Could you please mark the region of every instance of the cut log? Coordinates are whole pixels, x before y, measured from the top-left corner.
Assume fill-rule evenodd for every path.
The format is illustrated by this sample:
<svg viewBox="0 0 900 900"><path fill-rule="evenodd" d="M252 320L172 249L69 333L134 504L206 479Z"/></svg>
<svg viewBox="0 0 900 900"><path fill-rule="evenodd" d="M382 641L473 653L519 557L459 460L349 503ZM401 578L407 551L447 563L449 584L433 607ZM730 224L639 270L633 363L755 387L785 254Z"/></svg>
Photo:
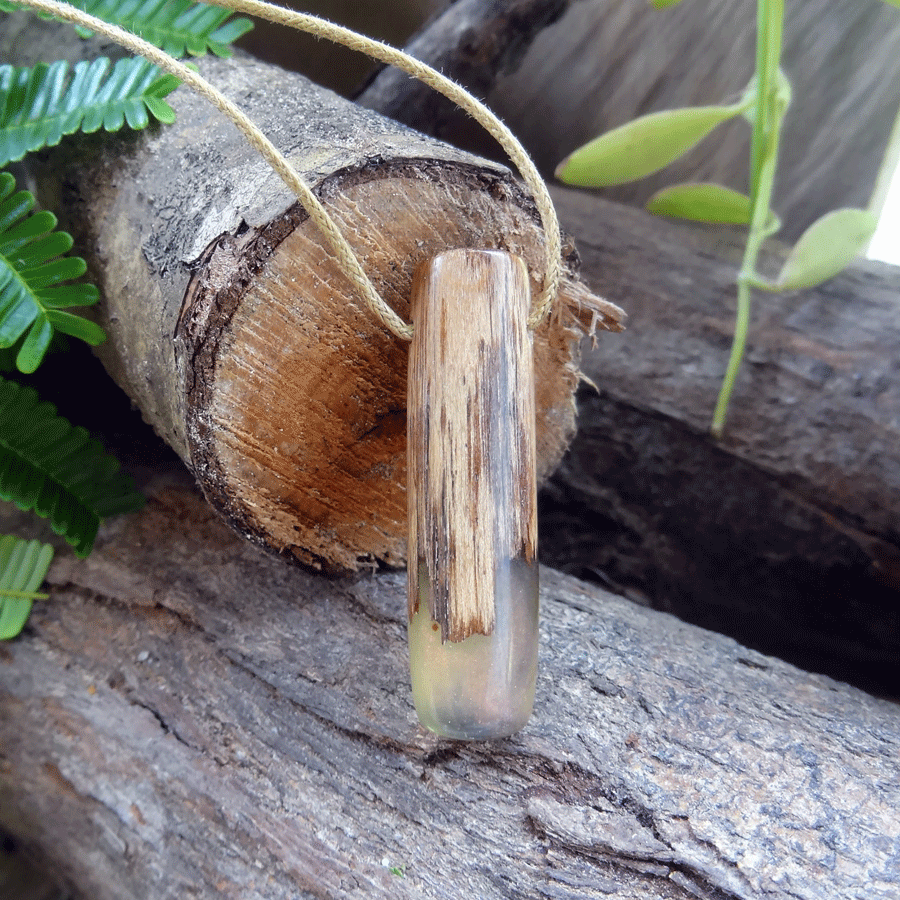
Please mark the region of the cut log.
<svg viewBox="0 0 900 900"><path fill-rule="evenodd" d="M714 442L707 432L729 351L734 324L735 276L740 264L740 235L661 220L584 193L558 188L553 195L564 225L577 236L585 275L594 290L621 297L629 310L629 330L616 347L601 342L584 356L583 370L599 390L584 390L579 401L579 434L541 501L541 558L584 577L601 578L638 599L817 671L824 671L896 695L900 679L900 388L896 359L900 338L900 268L864 260L815 290L755 297L746 359L734 394L723 442ZM764 271L777 272L781 258L776 247L761 262Z"/></svg>
<svg viewBox="0 0 900 900"><path fill-rule="evenodd" d="M285 565L231 534L184 479L156 485L146 511L103 526L94 555L84 562L60 557L50 570L54 598L37 610L21 638L0 647L0 826L73 887L77 900L165 900L175 897L293 900L297 898L611 898L615 900L893 900L900 892L900 707L791 666L549 570L543 571L541 664L535 714L523 733L501 742L468 744L436 739L417 727L407 684L405 575L395 572L333 580Z"/></svg>
<svg viewBox="0 0 900 900"><path fill-rule="evenodd" d="M403 565L406 545L405 430L407 344L394 336L362 305L313 224L276 176L220 114L183 90L171 100L179 115L177 124L124 142L89 139L53 154L36 177L44 196L54 196L87 259L105 298L98 315L111 340L99 351L108 370L195 474L209 500L240 532L276 552L313 567L345 571L380 563ZM413 133L288 73L244 59L203 62L204 73L252 117L304 174L356 252L383 298L407 320L412 273L422 261L448 248L504 249L525 259L536 291L543 277L543 234L532 203L507 170ZM619 329L620 310L588 294L570 268L554 313L534 334L539 478L554 469L574 432L574 402L579 338L595 325Z"/></svg>

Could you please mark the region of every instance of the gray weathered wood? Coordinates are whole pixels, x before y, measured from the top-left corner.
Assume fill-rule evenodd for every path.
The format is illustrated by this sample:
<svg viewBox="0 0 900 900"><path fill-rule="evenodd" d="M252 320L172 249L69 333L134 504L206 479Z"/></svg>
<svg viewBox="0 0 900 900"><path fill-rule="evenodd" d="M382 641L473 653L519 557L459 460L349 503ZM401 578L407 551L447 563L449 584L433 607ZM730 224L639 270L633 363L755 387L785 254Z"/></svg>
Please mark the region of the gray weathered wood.
<svg viewBox="0 0 900 900"><path fill-rule="evenodd" d="M452 78L477 97L482 97L491 91L500 77L516 72L531 44L542 30L560 18L572 4L574 0L506 0L502 4L485 0L456 0L430 22L406 45L406 51ZM388 67L380 70L355 97L356 102L431 135L459 142L461 128L466 130L467 116L445 98L421 82L411 79L401 71Z"/></svg>
<svg viewBox="0 0 900 900"><path fill-rule="evenodd" d="M412 41L409 48L473 88L522 140L548 174L570 151L601 133L647 112L684 106L729 103L746 87L753 72L757 6L744 0L726 0L713 6L687 2L659 12L642 0L588 0L566 3L495 3L490 0L459 0ZM785 238L794 239L808 224L834 207L867 205L900 99L900 15L886 3L852 0L809 0L786 9L783 66L793 86L793 103L785 121L774 204L783 221ZM659 188L682 181L713 180L744 190L747 182L749 129L742 119L721 127L682 160L649 178L605 193L606 198L640 205ZM460 114L455 114L437 99L408 86L402 105L389 92L381 93L377 83L361 97L367 105L480 153L497 154L496 146ZM506 18L506 10L532 6L531 16L548 26L528 32ZM514 71L499 50L506 37L516 49ZM397 84L395 75L384 74L385 83ZM551 11L560 18L540 20Z"/></svg>
<svg viewBox="0 0 900 900"><path fill-rule="evenodd" d="M900 890L900 707L814 675L546 569L543 580L542 665L535 716L521 735L492 745L438 741L418 729L409 698L405 656L405 577L399 572L332 581L287 567L229 533L188 483L172 477L156 484L147 510L104 526L95 555L83 562L60 557L51 570L54 599L39 609L22 637L0 648L0 826L20 838L91 900L161 900L165 898L561 898L893 900Z"/></svg>
<svg viewBox="0 0 900 900"><path fill-rule="evenodd" d="M735 391L723 442L711 441L707 430L729 353L735 306L734 278L740 261L739 235L667 221L586 194L560 188L553 193L564 225L577 236L585 276L595 290L619 297L629 313L629 330L586 351L582 367L599 390L581 392L578 437L542 501L542 555L569 571L603 577L647 602L804 664L894 692L900 681L900 385L895 358L900 339L900 268L865 260L816 289L779 295L757 295L754 302L747 354ZM778 271L778 248L761 261L766 271Z"/></svg>

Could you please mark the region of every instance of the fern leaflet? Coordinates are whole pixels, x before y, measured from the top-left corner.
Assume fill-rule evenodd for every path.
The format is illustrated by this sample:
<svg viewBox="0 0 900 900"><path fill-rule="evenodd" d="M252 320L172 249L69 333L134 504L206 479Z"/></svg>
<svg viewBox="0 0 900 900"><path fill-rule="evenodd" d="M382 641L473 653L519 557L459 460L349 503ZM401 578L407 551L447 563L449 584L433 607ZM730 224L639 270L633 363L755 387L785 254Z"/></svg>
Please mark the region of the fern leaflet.
<svg viewBox="0 0 900 900"><path fill-rule="evenodd" d="M174 57L181 57L188 53L197 57L209 52L221 57L229 57L231 52L230 44L253 28L252 22L245 18L229 19L232 14L229 10L187 0L72 0L73 5L90 14L140 35Z"/></svg>
<svg viewBox="0 0 900 900"><path fill-rule="evenodd" d="M15 179L8 173L0 173L0 348L11 347L21 341L16 359L18 370L27 373L33 372L41 362L55 330L81 339L94 346L106 339L103 329L83 317L64 311L65 307L86 306L98 301L99 293L94 285L65 283L84 275L86 263L78 257L63 256L72 246L72 238L65 232L53 231L58 221L52 213L44 211L29 215L34 203L33 195L25 191L15 192Z"/></svg>
<svg viewBox="0 0 900 900"><path fill-rule="evenodd" d="M143 58L122 58L113 66L108 58L78 62L71 71L68 62L41 63L31 68L19 68L7 65L0 66L0 166L21 159L29 152L58 144L62 137L80 130L89 133L99 130L117 131L126 123L135 130L148 126L151 114L162 123L174 122L174 111L163 98L178 86L178 80L171 75L161 74L159 69Z"/></svg>
<svg viewBox="0 0 900 900"><path fill-rule="evenodd" d="M189 54L199 57L209 52L221 57L231 56L230 44L252 29L253 23L247 18L230 19L231 11L189 0L70 0L71 5L108 23L117 25L142 37L176 58ZM14 2L0 0L0 11L10 11L18 8ZM83 38L92 35L89 30L75 26Z"/></svg>
<svg viewBox="0 0 900 900"><path fill-rule="evenodd" d="M114 514L134 511L142 507L145 499L135 490L132 478L119 472L119 465L85 429L73 426L57 413L52 403L40 402L36 391L0 377L0 498L14 502L20 509L33 511L50 521L54 531L64 536L79 557L87 557L92 547L101 519Z"/></svg>
<svg viewBox="0 0 900 900"><path fill-rule="evenodd" d="M30 613L33 599L47 599L48 595L37 593L37 589L44 579L54 554L53 546L34 540L28 541L12 535L2 535L0 539L0 640L7 640L19 635Z"/></svg>

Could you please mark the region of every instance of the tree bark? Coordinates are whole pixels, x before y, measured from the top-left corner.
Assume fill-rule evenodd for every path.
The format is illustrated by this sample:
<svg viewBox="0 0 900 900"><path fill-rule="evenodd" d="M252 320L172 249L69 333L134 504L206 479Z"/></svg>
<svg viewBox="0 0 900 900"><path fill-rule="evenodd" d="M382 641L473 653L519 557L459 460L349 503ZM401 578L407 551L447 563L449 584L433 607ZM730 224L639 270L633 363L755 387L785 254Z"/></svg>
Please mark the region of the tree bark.
<svg viewBox="0 0 900 900"><path fill-rule="evenodd" d="M535 716L519 736L491 744L440 741L417 728L407 686L405 575L396 572L332 580L284 565L228 531L183 477L170 476L153 484L147 510L106 524L88 561L59 557L49 572L54 598L38 609L21 637L0 647L0 824L73 887L75 896L99 900L160 900L171 897L298 898L608 897L653 900L784 898L889 900L900 890L900 711L897 706L796 668L549 570L543 571L541 668Z"/></svg>
<svg viewBox="0 0 900 900"><path fill-rule="evenodd" d="M560 18L572 4L574 0L507 0L503 4L485 0L456 0L440 15L426 25L406 46L406 51L452 78L478 97L484 97L493 89L499 79L516 71L531 44L542 30ZM422 83L391 67L385 67L376 73L355 98L359 104L433 136L459 144L461 131L474 132L474 128L465 126L470 118L447 99Z"/></svg>
<svg viewBox="0 0 900 900"><path fill-rule="evenodd" d="M495 3L490 0L459 0L410 43L410 49L476 91L507 122L548 175L569 152L603 132L651 111L730 102L746 88L755 68L756 5L738 0L717 3L714 14L703 4L682 3L661 12L642 2L623 3L616 0L585 0L575 3ZM885 3L850 0L810 0L786 11L782 65L793 86L793 104L784 123L775 204L784 224L782 234L791 241L821 215L840 206L867 206L898 109L900 94L900 17ZM749 163L749 128L741 119L720 127L689 154L657 175L603 193L607 199L641 205L659 188L684 181L715 181L746 191ZM359 97L362 103L480 154L496 155L497 149L460 114L410 85L402 105L382 86L398 87L388 71ZM505 18L507 8L531 7L531 16L549 26L531 31ZM513 71L500 48L515 47ZM499 22L506 35L506 44L493 30ZM550 24L550 12L565 11Z"/></svg>
<svg viewBox="0 0 900 900"><path fill-rule="evenodd" d="M395 337L362 305L317 230L281 182L224 118L182 89L172 100L179 116L176 125L119 141L87 139L51 154L36 176L39 193L64 212L105 298L98 317L111 338L99 352L106 366L153 426L193 470L209 500L240 532L279 554L320 569L351 571L382 562L403 565L406 545L405 429L407 343ZM535 291L543 276L543 233L531 200L507 170L420 136L277 68L243 60L202 62L207 77L246 110L271 140L290 156L350 242L382 296L406 319L413 272L420 263L446 248L502 248L525 259ZM618 330L621 311L587 292L573 273L572 247L557 310L534 334L538 420L538 473L543 480L558 463L573 433L578 341L594 324Z"/></svg>
<svg viewBox="0 0 900 900"><path fill-rule="evenodd" d="M558 188L553 194L564 225L577 236L585 276L594 290L621 298L629 313L629 330L619 340L599 343L584 355L583 370L598 390L582 390L579 401L579 432L562 466L541 496L542 558L578 575L602 579L648 603L810 668L893 693L900 682L900 388L895 356L900 340L900 268L862 260L820 287L806 291L755 296L747 351L721 443L710 439L708 428L731 345L740 234L669 222L578 192ZM776 247L761 262L764 271L777 272L782 258Z"/></svg>

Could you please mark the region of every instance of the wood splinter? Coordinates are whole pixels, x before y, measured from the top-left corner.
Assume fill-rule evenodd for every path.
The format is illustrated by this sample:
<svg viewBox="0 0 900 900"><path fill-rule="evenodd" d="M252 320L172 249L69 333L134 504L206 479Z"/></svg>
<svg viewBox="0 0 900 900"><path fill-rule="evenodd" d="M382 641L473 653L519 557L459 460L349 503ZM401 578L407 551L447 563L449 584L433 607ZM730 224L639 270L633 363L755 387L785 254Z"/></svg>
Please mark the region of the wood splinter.
<svg viewBox="0 0 900 900"><path fill-rule="evenodd" d="M413 694L419 718L425 726L442 735L476 740L507 735L523 727L532 710L537 661L538 597L534 375L531 334L526 326L530 307L529 275L522 259L501 251L454 250L441 254L419 268L414 282L411 313L415 330L410 352L408 391L409 634Z"/></svg>

